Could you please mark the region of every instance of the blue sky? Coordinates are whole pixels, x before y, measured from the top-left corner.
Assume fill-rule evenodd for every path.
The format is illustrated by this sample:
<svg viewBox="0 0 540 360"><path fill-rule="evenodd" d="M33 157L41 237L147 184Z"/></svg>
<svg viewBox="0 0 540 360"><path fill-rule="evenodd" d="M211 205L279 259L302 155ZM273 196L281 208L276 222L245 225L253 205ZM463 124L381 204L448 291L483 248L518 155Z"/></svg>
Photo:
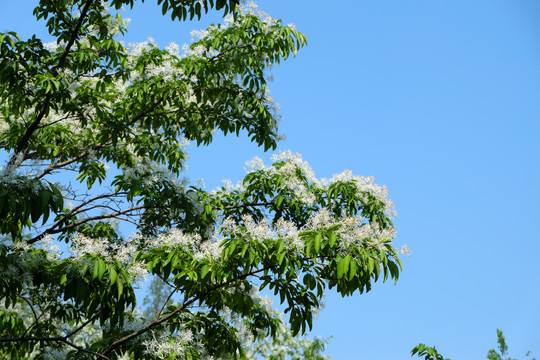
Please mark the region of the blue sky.
<svg viewBox="0 0 540 360"><path fill-rule="evenodd" d="M399 213L395 223L398 231L397 244L407 243L413 255L404 258L404 269L397 284L379 283L370 293L343 299L329 291L325 309L314 324L313 335L333 336L327 352L335 359L368 359L391 360L409 357L410 348L421 342L436 346L447 357L464 360L485 358L488 350L496 345L496 328L504 330L512 357L523 358L527 350L540 357L540 222L537 218L540 195L540 125L540 2L533 0L419 1L350 1L260 0L259 8L294 25L308 37L308 46L273 71L272 95L281 105L280 132L288 137L278 147L301 153L320 178L349 169L357 175L373 175L378 183L386 185ZM220 138L207 149L192 148L186 176L205 179L209 189L220 184L222 179L240 180L245 162L255 156L269 158L247 139ZM126 41L143 41L150 35L161 45L189 42L189 30L203 28L210 21L219 21L215 15L204 21L185 24L170 21L151 0L124 14L132 19ZM14 30L25 36L44 31L31 17L31 5L1 0L0 30Z"/></svg>

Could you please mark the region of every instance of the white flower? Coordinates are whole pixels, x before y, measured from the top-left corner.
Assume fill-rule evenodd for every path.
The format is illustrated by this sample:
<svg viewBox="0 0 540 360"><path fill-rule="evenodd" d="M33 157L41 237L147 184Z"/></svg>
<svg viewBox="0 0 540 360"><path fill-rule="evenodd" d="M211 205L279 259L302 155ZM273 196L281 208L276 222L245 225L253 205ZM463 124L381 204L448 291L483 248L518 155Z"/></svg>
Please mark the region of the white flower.
<svg viewBox="0 0 540 360"><path fill-rule="evenodd" d="M221 255L223 249L217 239L212 239L204 242L200 245L200 249L193 255L194 259L200 260L204 258L212 260L216 260L220 259Z"/></svg>
<svg viewBox="0 0 540 360"><path fill-rule="evenodd" d="M178 44L174 42L171 42L166 48L166 49L172 57L173 56L177 56L179 55L179 51L180 49Z"/></svg>
<svg viewBox="0 0 540 360"><path fill-rule="evenodd" d="M179 332L175 337L162 334L157 338L145 341L143 344L146 348L146 353L156 356L160 359L179 358L183 357L186 347L193 343L193 335L190 329L187 329Z"/></svg>
<svg viewBox="0 0 540 360"><path fill-rule="evenodd" d="M194 246L200 244L201 240L201 236L198 234L184 234L180 229L175 228L166 233L161 234L153 241L152 245L156 247L172 247L170 248L181 246Z"/></svg>
<svg viewBox="0 0 540 360"><path fill-rule="evenodd" d="M146 280L147 280L149 274L148 271L146 264L145 264L141 262L133 262L127 267L127 271L128 273L131 277L134 282L139 286Z"/></svg>
<svg viewBox="0 0 540 360"><path fill-rule="evenodd" d="M398 254L400 254L410 256L412 252L405 243L400 249L398 252Z"/></svg>
<svg viewBox="0 0 540 360"><path fill-rule="evenodd" d="M322 208L311 216L308 221L307 226L309 229L318 230L323 229L330 226L334 224L334 219L329 210L324 208Z"/></svg>
<svg viewBox="0 0 540 360"><path fill-rule="evenodd" d="M53 238L50 234L46 234L37 244L44 250L45 250L47 254L47 258L50 260L59 260L61 256L62 252L61 253L60 248L57 243L54 243L54 239Z"/></svg>

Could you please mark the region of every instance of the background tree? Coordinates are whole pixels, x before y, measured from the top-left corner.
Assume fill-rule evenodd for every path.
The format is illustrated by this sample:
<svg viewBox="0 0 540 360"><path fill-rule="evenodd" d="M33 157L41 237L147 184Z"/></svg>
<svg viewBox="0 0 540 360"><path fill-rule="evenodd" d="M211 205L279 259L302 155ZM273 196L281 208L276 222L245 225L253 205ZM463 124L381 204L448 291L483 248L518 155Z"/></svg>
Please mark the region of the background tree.
<svg viewBox="0 0 540 360"><path fill-rule="evenodd" d="M495 349L490 349L487 355L487 360L517 360L510 357L505 357L508 352L508 346L506 345L506 341L501 330L497 329L497 340L499 351L498 353ZM428 347L424 344L420 344L413 348L411 352L411 356L416 355L420 357L424 356L425 360L445 360L443 356L439 354L435 347ZM531 355L529 351L525 356L527 357ZM531 360L535 360L534 356Z"/></svg>
<svg viewBox="0 0 540 360"><path fill-rule="evenodd" d="M177 177L184 167L186 143L209 145L215 132L245 134L265 150L274 149L278 140L276 107L268 94L264 70L295 53L306 41L302 34L250 6L239 8L236 0L166 0L158 2L173 19L189 20L213 9L224 11L224 22L197 33L195 41L181 52L175 43L163 50L151 42L124 46L119 40L126 30L124 21L103 2L92 0L42 0L33 12L37 19L43 19L55 43L45 44L35 36L24 41L14 32L0 34L0 147L8 159L0 174L0 233L5 237L0 247L0 300L0 354L14 358L164 358L245 357L244 339L277 338L283 322L258 289L270 289L284 305L293 336L310 328L326 288L334 288L343 296L370 290L373 280L391 278L397 280L401 266L396 249L392 246L394 205L387 199L386 189L347 171L328 180L318 179L299 155L286 152L275 155L269 167L257 159L250 163L246 177L238 184L208 192ZM167 296L157 313L147 317L136 311L135 287L149 272L160 277L167 286ZM134 5L131 0L112 0L111 6ZM119 229L136 229L135 234L126 238Z"/></svg>
<svg viewBox="0 0 540 360"><path fill-rule="evenodd" d="M497 330L497 340L499 352L498 352L494 349L490 349L487 355L487 359L492 360L516 360L509 357L504 357L508 355L508 346L507 346L505 338L502 331L498 329ZM530 356L530 350L525 356L527 357ZM534 356L531 360L535 360Z"/></svg>
<svg viewBox="0 0 540 360"><path fill-rule="evenodd" d="M434 347L429 347L424 344L419 344L413 348L411 352L411 356L417 355L419 357L424 357L425 360L452 360L450 359L446 359L442 356L444 355L439 354L436 348Z"/></svg>

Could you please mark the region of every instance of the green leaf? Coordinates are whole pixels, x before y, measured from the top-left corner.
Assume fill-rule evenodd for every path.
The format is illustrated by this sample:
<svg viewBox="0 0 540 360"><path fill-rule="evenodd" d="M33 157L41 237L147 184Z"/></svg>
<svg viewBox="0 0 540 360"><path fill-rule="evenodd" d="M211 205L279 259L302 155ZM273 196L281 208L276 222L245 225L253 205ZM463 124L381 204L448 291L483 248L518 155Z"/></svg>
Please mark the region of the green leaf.
<svg viewBox="0 0 540 360"><path fill-rule="evenodd" d="M349 275L348 280L350 281L353 279L357 272L358 267L357 262L355 259L353 259L350 261L349 270Z"/></svg>
<svg viewBox="0 0 540 360"><path fill-rule="evenodd" d="M122 296L123 290L123 286L122 282L119 277L117 279L116 277L116 282L118 294L118 298L120 298Z"/></svg>
<svg viewBox="0 0 540 360"><path fill-rule="evenodd" d="M281 252L283 253L278 253L277 257L278 265L281 265L282 264L286 254L285 252Z"/></svg>
<svg viewBox="0 0 540 360"><path fill-rule="evenodd" d="M321 233L317 233L314 239L314 249L316 254L319 254L321 249L321 243L322 235Z"/></svg>
<svg viewBox="0 0 540 360"><path fill-rule="evenodd" d="M335 244L337 239L337 235L334 233L330 233L328 237L329 241L328 242L330 248L333 248Z"/></svg>
<svg viewBox="0 0 540 360"><path fill-rule="evenodd" d="M111 286L116 282L117 278L117 274L118 275L115 269L111 266L108 270L109 274L109 287L113 287Z"/></svg>
<svg viewBox="0 0 540 360"><path fill-rule="evenodd" d="M343 276L345 270L344 267L344 262L343 258L339 257L336 259L337 269L337 279L341 279Z"/></svg>
<svg viewBox="0 0 540 360"><path fill-rule="evenodd" d="M206 275L210 270L210 266L208 265L204 265L201 270L200 275L201 279L204 279Z"/></svg>

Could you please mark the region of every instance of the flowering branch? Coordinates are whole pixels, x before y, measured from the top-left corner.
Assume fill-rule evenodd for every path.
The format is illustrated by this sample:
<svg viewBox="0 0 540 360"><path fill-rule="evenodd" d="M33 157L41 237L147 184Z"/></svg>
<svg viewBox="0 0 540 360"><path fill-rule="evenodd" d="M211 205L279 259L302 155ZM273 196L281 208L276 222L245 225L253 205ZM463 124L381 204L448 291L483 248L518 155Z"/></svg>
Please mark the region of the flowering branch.
<svg viewBox="0 0 540 360"><path fill-rule="evenodd" d="M75 344L68 340L71 337L75 335L79 332L85 327L96 319L99 314L99 310L93 317L89 319L80 326L68 334L64 336L60 337L25 337L26 332L33 326L30 326L22 337L10 338L0 338L0 343L13 342L25 342L29 341L34 342L34 341L55 342L61 342L66 344L80 351L96 356L100 358L110 360L107 356L85 349Z"/></svg>

